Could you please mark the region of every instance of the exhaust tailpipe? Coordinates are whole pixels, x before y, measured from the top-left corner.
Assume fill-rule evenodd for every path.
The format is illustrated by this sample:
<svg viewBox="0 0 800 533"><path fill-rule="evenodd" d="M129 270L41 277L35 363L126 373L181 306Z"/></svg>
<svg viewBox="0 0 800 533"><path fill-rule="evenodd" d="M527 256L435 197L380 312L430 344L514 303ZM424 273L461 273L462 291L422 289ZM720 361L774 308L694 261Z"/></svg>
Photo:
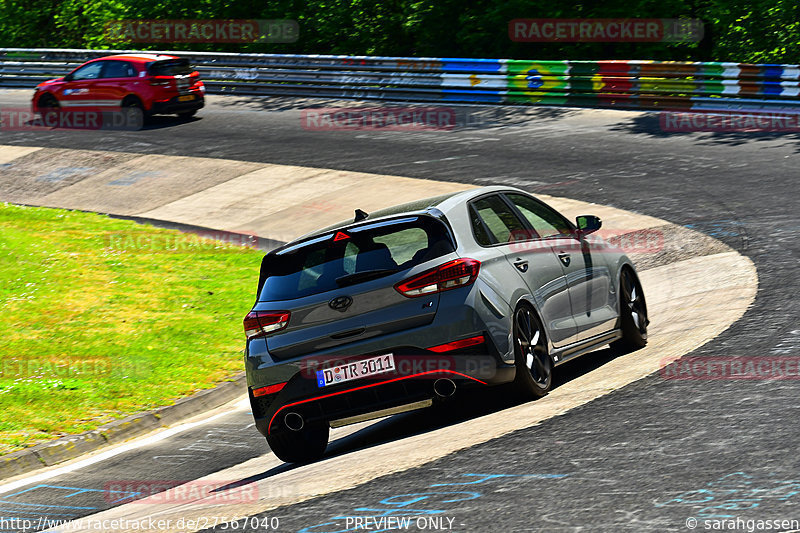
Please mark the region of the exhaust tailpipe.
<svg viewBox="0 0 800 533"><path fill-rule="evenodd" d="M304 426L304 418L299 414L295 412L290 412L285 415L284 420L284 424L289 430L297 432L302 430Z"/></svg>
<svg viewBox="0 0 800 533"><path fill-rule="evenodd" d="M433 387L435 392L438 397L442 398L446 398L450 397L455 393L456 389L456 384L450 379L442 378L444 379L437 379L434 383Z"/></svg>

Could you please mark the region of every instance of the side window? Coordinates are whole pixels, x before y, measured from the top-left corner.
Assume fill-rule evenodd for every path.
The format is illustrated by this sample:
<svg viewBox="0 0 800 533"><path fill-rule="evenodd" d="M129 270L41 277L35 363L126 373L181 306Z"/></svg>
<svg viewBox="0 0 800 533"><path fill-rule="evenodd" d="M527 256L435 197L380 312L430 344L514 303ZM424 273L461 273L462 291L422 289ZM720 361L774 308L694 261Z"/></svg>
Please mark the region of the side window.
<svg viewBox="0 0 800 533"><path fill-rule="evenodd" d="M98 61L98 62L91 63L80 68L73 73L72 78L74 81L81 80L90 80L99 78L104 63Z"/></svg>
<svg viewBox="0 0 800 533"><path fill-rule="evenodd" d="M512 201L517 208L524 216L541 238L546 238L558 236L568 236L572 234L572 229L564 218L558 213L546 206L529 197L517 194L506 194L507 198Z"/></svg>
<svg viewBox="0 0 800 533"><path fill-rule="evenodd" d="M120 78L133 77L136 75L135 70L130 63L122 61L104 61L105 65L102 76L104 78Z"/></svg>
<svg viewBox="0 0 800 533"><path fill-rule="evenodd" d="M481 220L477 210L474 206L469 206L469 213L474 236L478 244L482 246L488 246L492 244L492 240L489 236L483 223Z"/></svg>
<svg viewBox="0 0 800 533"><path fill-rule="evenodd" d="M484 223L489 232L488 238L497 243L504 243L513 241L515 235L526 232L524 226L511 209L499 196L493 195L476 201L472 204L478 216ZM477 219L473 219L473 227L477 241L482 244L480 240L486 236Z"/></svg>

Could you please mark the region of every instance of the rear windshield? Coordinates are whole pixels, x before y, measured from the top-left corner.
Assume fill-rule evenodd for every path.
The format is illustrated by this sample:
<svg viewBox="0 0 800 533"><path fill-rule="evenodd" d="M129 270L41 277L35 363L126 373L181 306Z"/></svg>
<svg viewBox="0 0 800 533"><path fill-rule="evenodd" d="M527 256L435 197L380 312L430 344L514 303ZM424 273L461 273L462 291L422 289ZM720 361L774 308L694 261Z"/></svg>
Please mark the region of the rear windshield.
<svg viewBox="0 0 800 533"><path fill-rule="evenodd" d="M171 59L169 60L163 60L150 63L147 68L150 75L155 76L165 76L186 75L190 75L194 70L187 59Z"/></svg>
<svg viewBox="0 0 800 533"><path fill-rule="evenodd" d="M259 301L288 300L333 290L337 288L402 271L424 262L451 253L455 250L449 231L443 223L429 216L417 216L378 222L361 226L340 232L333 232L267 255L262 264Z"/></svg>

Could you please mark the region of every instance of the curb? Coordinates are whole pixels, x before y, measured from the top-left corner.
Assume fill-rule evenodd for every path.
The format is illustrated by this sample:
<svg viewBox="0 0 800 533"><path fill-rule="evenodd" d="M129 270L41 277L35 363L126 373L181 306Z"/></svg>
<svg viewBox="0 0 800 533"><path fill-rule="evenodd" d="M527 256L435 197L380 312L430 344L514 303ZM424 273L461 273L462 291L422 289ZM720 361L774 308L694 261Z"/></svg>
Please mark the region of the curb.
<svg viewBox="0 0 800 533"><path fill-rule="evenodd" d="M198 414L218 407L242 395L246 385L246 375L242 372L232 377L230 381L222 382L213 388L200 391L190 396L178 399L174 404L113 421L94 430L78 435L72 435L17 451L0 457L0 481L57 464L97 450L110 445L114 445L165 427L179 423Z"/></svg>

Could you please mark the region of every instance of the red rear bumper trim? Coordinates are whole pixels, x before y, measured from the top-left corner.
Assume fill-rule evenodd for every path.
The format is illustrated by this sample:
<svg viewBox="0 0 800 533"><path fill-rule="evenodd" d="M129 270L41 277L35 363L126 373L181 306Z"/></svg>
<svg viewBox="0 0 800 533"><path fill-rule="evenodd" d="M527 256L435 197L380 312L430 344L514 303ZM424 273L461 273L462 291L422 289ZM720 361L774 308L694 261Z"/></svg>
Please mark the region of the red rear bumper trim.
<svg viewBox="0 0 800 533"><path fill-rule="evenodd" d="M277 416L283 409L311 402L352 392L403 380L410 379L426 375L440 373L454 374L474 381L483 385L487 385L487 383L471 376L452 370L433 370L406 376L400 377L376 383L361 386L299 401L287 404L278 409L270 420L268 427L268 435L271 431L271 428L274 421Z"/></svg>

